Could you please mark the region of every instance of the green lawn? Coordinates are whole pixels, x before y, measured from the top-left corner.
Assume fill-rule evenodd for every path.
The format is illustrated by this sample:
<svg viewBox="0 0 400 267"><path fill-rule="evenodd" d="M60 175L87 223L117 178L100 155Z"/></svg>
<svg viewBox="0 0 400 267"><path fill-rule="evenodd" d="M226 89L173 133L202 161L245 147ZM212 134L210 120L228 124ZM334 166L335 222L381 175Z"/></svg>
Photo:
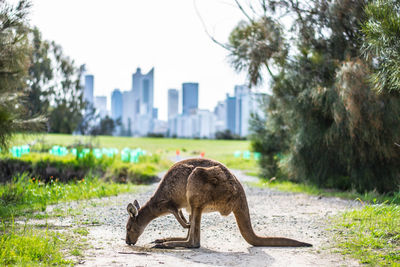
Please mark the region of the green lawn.
<svg viewBox="0 0 400 267"><path fill-rule="evenodd" d="M43 144L50 147L53 145L62 145L67 146L75 144L79 142L84 143L90 143L97 147L116 148L120 150L126 147L133 148L140 148L152 153L158 154L169 159L175 159L176 155L176 150L180 150L180 156L185 158L188 157L195 157L199 156L201 152L205 152L205 157L217 160L227 165L228 167L233 168L257 171L257 162L253 159L247 160L233 157L234 152L238 150L243 151L250 150L250 141L246 140L233 140L183 139L161 138L141 138L123 137L101 136L96 137L84 136L78 136L59 134L40 134L35 135L16 135L11 145L22 145L34 142Z"/></svg>

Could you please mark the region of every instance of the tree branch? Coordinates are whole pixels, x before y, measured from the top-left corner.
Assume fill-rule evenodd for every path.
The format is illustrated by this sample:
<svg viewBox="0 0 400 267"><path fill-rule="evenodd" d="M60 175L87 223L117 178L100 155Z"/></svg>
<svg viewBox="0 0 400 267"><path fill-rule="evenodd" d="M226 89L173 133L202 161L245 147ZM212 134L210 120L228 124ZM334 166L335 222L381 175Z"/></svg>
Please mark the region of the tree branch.
<svg viewBox="0 0 400 267"><path fill-rule="evenodd" d="M249 16L242 6L238 1L239 0L235 0L235 2L238 7L241 11L247 18L250 22L253 22L252 18Z"/></svg>
<svg viewBox="0 0 400 267"><path fill-rule="evenodd" d="M196 2L196 0L193 0L193 4L197 15L201 22L205 32L212 41L221 47L229 51L232 51L231 47L228 45L222 43L215 39L208 31L204 21L198 9Z"/></svg>

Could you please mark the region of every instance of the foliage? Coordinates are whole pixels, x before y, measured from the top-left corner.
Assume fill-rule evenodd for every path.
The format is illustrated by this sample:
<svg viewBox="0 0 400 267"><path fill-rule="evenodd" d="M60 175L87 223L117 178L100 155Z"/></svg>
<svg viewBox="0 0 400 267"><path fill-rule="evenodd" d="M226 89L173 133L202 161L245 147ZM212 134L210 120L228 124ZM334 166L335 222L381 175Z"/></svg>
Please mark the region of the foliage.
<svg viewBox="0 0 400 267"><path fill-rule="evenodd" d="M149 183L155 180L159 171L169 168L171 164L169 160L161 160L159 156L155 155L151 156L141 156L138 163L125 163L116 157L110 158L105 156L99 159L94 156L93 153L89 153L82 158L71 155L61 157L43 153L31 153L28 155L23 155L20 159L10 158L6 156L0 157L0 182L8 182L13 176L24 173L27 176L40 180L44 183L51 183L55 179L61 182L77 181L89 176L95 175L99 177L103 177L108 180L112 180L116 182Z"/></svg>
<svg viewBox="0 0 400 267"><path fill-rule="evenodd" d="M85 69L85 66L76 67L73 60L66 56L65 56L61 47L52 42L52 50L54 58L54 70L56 70L56 86L52 99L54 103L49 110L49 131L57 133L71 133L77 129L78 125L82 119L82 115L85 104L83 100L83 92L80 80L81 80L81 76Z"/></svg>
<svg viewBox="0 0 400 267"><path fill-rule="evenodd" d="M80 180L63 183L59 182L57 178L52 178L50 182L45 183L38 178L32 178L24 174L14 178L11 182L0 185L0 218L8 219L12 216L28 215L29 212L40 210L45 210L47 205L54 204L59 202L66 201L105 197L106 196L116 195L123 192L129 192L135 189L135 186L131 184L118 184L110 182L105 182L94 177L88 176Z"/></svg>
<svg viewBox="0 0 400 267"><path fill-rule="evenodd" d="M82 97L82 89L80 83L81 76L84 70L84 66L77 68L73 60L64 55L62 48L54 42L43 40L39 29L35 27L30 32L32 51L30 57L30 62L28 82L30 89L28 93L28 99L27 108L30 114L40 114L49 117L49 130L53 132L72 133L81 121L84 107L84 103Z"/></svg>
<svg viewBox="0 0 400 267"><path fill-rule="evenodd" d="M235 29L231 33L229 39L229 44L231 48L231 54L230 56L233 67L238 71L247 70L248 73L249 83L255 85L262 81L262 76L261 72L263 67L266 67L268 71L272 74L269 65L269 61L272 61L276 63L282 62L286 56L286 45L282 37L281 29L277 23L272 19L268 17L263 16L257 21L252 20L249 22L241 21Z"/></svg>
<svg viewBox="0 0 400 267"><path fill-rule="evenodd" d="M247 138L243 137L239 136L241 135L234 134L228 129L227 129L223 131L217 131L215 134L215 138L218 140L244 140Z"/></svg>
<svg viewBox="0 0 400 267"><path fill-rule="evenodd" d="M30 176L40 179L44 182L49 182L51 177L58 178L58 180L65 182L72 180L81 179L90 173L100 175L105 171L108 166L112 164L113 160L107 158L97 159L91 154L86 155L83 159L79 159L71 155L66 157L60 157L42 153L30 153L29 155L25 155L19 159L2 156L0 159L0 181L5 182L10 180L15 175L25 173Z"/></svg>
<svg viewBox="0 0 400 267"><path fill-rule="evenodd" d="M372 13L365 13L366 0L317 1L280 1L261 2L261 14L257 15L254 8L249 8L259 19L248 16L249 22L245 23L241 22L231 33L228 46L231 50L231 56L235 57L234 68L247 71L249 77L256 77L262 74L262 69L267 68L271 77L271 86L273 93L269 106L265 108L267 121L255 116L251 125L253 133L251 137L253 149L262 153L261 164L263 176L269 178L273 177L286 178L296 181L310 182L319 186L350 190L355 189L360 192L375 190L382 192L398 191L400 183L400 168L398 164L400 149L394 144L399 141L400 125L399 117L400 103L398 94L377 94L368 80L380 68L375 66L374 60L365 60L361 55L363 46L359 39L363 32L361 27ZM292 26L285 31L276 31L268 24L281 25L286 17L292 17ZM276 36L271 40L284 42L280 45L276 45L267 38L260 38L258 33L264 31ZM274 58L268 53L259 53L260 47L270 48L276 55L286 55ZM250 85L258 85L262 79L250 79ZM256 23L258 29L253 29L256 21L269 21L269 23ZM246 52L242 53L241 46L246 48ZM397 33L392 39L400 39ZM251 58L254 52L259 58ZM254 61L252 66L249 62Z"/></svg>
<svg viewBox="0 0 400 267"><path fill-rule="evenodd" d="M147 184L155 181L159 179L157 175L158 171L157 165L153 163L146 163L132 164L121 162L112 165L108 173L105 174L106 179L112 180L120 183L124 183Z"/></svg>
<svg viewBox="0 0 400 267"><path fill-rule="evenodd" d="M113 135L117 127L121 125L121 123L120 119L114 120L108 116L107 116L103 118L102 117L98 125L96 125L90 130L90 134L95 136L100 135Z"/></svg>
<svg viewBox="0 0 400 267"><path fill-rule="evenodd" d="M31 4L25 0L20 0L16 6L12 6L2 1L0 8L0 104L0 147L6 148L10 137L13 133L27 131L40 128L44 118L28 116L24 103L24 98L27 88L26 79L28 75L30 47L28 35L29 31L26 22L26 18Z"/></svg>
<svg viewBox="0 0 400 267"><path fill-rule="evenodd" d="M77 127L77 132L83 135L89 135L95 122L99 119L99 115L96 110L92 103L85 103L85 107L83 111L83 116L80 122Z"/></svg>
<svg viewBox="0 0 400 267"><path fill-rule="evenodd" d="M376 0L370 2L367 6L365 11L369 19L364 24L362 30L364 35L363 52L368 59L373 61L373 65L376 70L372 75L371 80L379 91L387 90L389 91L393 90L399 92L400 90L400 37L400 3L395 0Z"/></svg>
<svg viewBox="0 0 400 267"><path fill-rule="evenodd" d="M30 56L29 78L28 82L30 87L28 94L27 108L31 115L38 114L47 115L51 99L55 89L53 84L49 82L54 79L55 74L52 68L52 60L50 55L51 51L51 45L48 41L43 41L39 29L35 27L30 31L32 50Z"/></svg>
<svg viewBox="0 0 400 267"><path fill-rule="evenodd" d="M15 225L10 226L3 223L2 228L3 233L0 236L0 263L2 266L17 265L23 266L42 265L40 264L49 265L63 265L72 264L72 262L65 259L63 253L60 251L65 240L61 239L61 235L47 230L32 229L30 228L16 229Z"/></svg>
<svg viewBox="0 0 400 267"><path fill-rule="evenodd" d="M338 233L337 244L343 254L348 254L360 260L362 263L374 266L397 266L400 262L400 250L398 249L400 245L400 206L392 204L381 204L379 205L365 205L362 209L346 212L334 219L335 225L335 229Z"/></svg>

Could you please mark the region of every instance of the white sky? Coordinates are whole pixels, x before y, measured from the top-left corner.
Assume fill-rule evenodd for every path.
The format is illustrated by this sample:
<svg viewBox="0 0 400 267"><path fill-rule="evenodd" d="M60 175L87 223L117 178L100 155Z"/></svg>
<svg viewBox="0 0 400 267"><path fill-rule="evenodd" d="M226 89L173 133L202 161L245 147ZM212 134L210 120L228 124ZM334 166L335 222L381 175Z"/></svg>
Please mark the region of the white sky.
<svg viewBox="0 0 400 267"><path fill-rule="evenodd" d="M107 95L109 104L112 90L118 88L123 91L131 89L131 75L139 66L145 74L155 66L154 104L159 110L159 118L165 120L167 116L167 92L170 87L181 90L182 82L199 82L199 108L212 110L218 101L225 99L227 93L232 94L234 85L245 83L245 74L236 74L227 61L227 51L214 43L208 37L195 9L196 4L209 32L222 42L226 42L231 31L243 17L233 0L197 0L195 4L192 0L34 0L30 16L30 23L37 26L41 31L44 39L53 40L62 46L66 55L74 59L78 65L85 63L90 74L95 74L94 95Z"/></svg>

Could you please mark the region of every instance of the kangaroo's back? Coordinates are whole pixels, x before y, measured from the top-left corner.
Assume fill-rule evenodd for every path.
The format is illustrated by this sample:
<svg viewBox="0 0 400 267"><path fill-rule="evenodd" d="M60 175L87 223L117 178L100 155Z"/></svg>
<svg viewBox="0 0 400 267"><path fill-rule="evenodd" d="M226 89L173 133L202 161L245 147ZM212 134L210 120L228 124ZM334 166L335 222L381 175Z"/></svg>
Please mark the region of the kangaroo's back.
<svg viewBox="0 0 400 267"><path fill-rule="evenodd" d="M219 166L228 178L237 181L235 177L231 173L224 165L216 161L208 159L200 158L193 158L180 161L171 166L160 182L159 186L150 200L160 203L168 201L173 202L178 207L185 207L187 204L186 194L187 190L187 182L188 178L192 172L196 167L202 167L206 168L215 166Z"/></svg>

